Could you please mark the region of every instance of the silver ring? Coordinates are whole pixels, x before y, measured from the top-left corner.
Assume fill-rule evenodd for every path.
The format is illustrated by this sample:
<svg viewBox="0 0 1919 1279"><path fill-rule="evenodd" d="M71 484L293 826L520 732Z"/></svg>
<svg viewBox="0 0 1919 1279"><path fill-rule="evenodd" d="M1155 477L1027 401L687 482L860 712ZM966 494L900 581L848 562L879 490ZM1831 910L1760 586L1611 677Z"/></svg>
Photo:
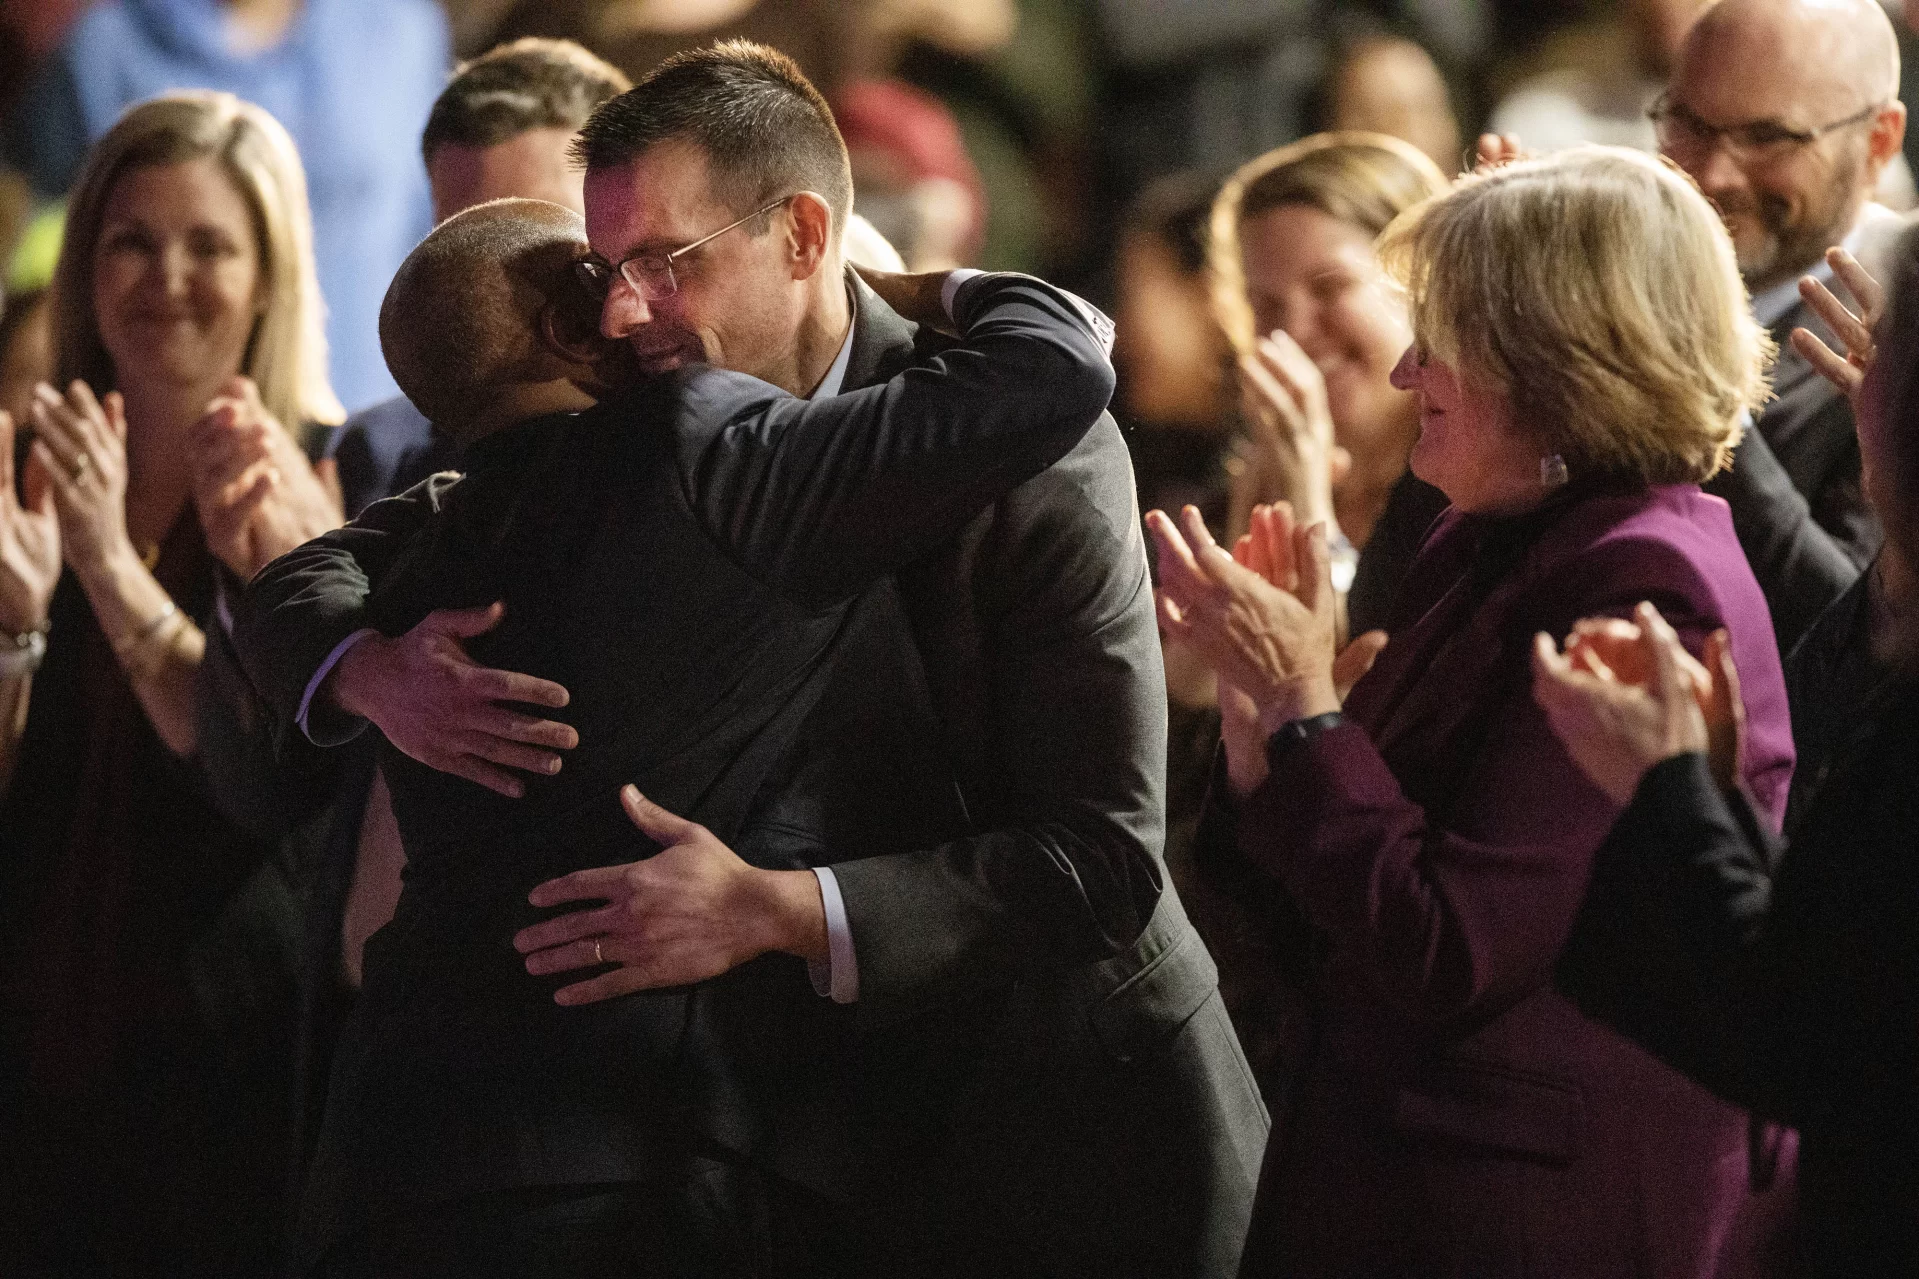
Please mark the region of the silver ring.
<svg viewBox="0 0 1919 1279"><path fill-rule="evenodd" d="M602 964L605 962L602 951L602 943L600 938L595 938L595 960L596 964Z"/></svg>

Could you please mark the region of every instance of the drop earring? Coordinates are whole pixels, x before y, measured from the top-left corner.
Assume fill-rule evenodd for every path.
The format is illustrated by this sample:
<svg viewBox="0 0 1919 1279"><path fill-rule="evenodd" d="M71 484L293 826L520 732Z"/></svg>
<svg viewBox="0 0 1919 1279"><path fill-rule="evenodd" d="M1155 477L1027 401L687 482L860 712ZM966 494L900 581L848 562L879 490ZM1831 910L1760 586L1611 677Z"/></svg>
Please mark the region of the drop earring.
<svg viewBox="0 0 1919 1279"><path fill-rule="evenodd" d="M1568 484L1570 477L1568 467L1562 455L1556 453L1540 459L1540 481L1543 488L1553 490Z"/></svg>

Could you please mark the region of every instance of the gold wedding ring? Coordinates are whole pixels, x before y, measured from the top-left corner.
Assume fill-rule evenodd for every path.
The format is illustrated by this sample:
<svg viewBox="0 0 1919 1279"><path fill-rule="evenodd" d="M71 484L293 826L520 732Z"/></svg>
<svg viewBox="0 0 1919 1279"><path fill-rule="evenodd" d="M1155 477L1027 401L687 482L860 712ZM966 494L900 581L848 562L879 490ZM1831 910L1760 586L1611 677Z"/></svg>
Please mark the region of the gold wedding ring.
<svg viewBox="0 0 1919 1279"><path fill-rule="evenodd" d="M78 483L87 473L91 464L91 459L89 453L81 452L76 458L73 464L71 477L73 482Z"/></svg>

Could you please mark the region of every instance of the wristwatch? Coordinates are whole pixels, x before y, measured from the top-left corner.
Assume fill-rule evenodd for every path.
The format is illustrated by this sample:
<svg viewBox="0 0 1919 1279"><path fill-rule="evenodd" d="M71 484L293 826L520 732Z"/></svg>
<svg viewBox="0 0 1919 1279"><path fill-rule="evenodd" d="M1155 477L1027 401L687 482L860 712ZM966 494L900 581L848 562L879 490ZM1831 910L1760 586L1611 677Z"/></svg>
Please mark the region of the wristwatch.
<svg viewBox="0 0 1919 1279"><path fill-rule="evenodd" d="M38 627L18 634L9 634L0 630L0 679L14 679L32 673L38 669L44 659L50 623L44 622Z"/></svg>
<svg viewBox="0 0 1919 1279"><path fill-rule="evenodd" d="M1343 713L1334 711L1288 721L1275 730L1268 741L1267 751L1269 759L1296 746L1302 745L1345 722Z"/></svg>

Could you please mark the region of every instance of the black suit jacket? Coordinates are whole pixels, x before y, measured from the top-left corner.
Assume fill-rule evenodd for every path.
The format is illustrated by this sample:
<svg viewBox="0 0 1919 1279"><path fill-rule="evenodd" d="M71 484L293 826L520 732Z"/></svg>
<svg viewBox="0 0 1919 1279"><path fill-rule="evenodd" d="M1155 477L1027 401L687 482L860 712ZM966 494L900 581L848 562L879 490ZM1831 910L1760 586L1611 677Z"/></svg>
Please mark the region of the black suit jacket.
<svg viewBox="0 0 1919 1279"><path fill-rule="evenodd" d="M1736 453L1732 467L1704 487L1732 505L1736 532L1768 599L1781 652L1788 652L1826 606L1842 594L1877 551L1882 535L1876 519L1864 500L1859 447L1850 402L1796 352L1789 339L1793 328L1806 327L1833 348L1843 348L1810 307L1801 300L1771 328L1780 353L1772 373L1773 395Z"/></svg>
<svg viewBox="0 0 1919 1279"><path fill-rule="evenodd" d="M882 573L940 543L991 497L1046 466L1080 436L1111 394L1111 367L1078 309L1037 281L1001 276L969 282L955 303L969 339L937 360L879 387L818 402L796 401L744 376L701 369L579 417L523 425L474 447L464 480L442 477L270 566L254 583L237 631L242 658L283 719L291 720L310 675L341 637L369 621L397 634L431 610L506 598L508 622L473 646L476 659L562 680L583 742L559 777L535 780L517 804L387 752L384 760L410 862L397 918L368 944L365 991L339 1058L308 1204L308 1256L371 1212L496 1186L635 1180L653 1169L660 1146L680 1140L686 1110L725 1113L724 1071L703 1073L682 1088L668 1067L694 1017L686 991L634 996L591 1009L558 1009L512 955L511 931L529 920L525 890L555 872L641 857L651 848L617 813L616 785L632 779L666 805L735 839L748 802L827 677L861 591Z"/></svg>
<svg viewBox="0 0 1919 1279"><path fill-rule="evenodd" d="M1908 678L1876 707L1871 723L1837 756L1783 853L1743 794L1721 795L1700 755L1680 756L1649 769L1599 863L1580 927L1581 943L1605 960L1565 977L1581 1005L1741 1107L1800 1129L1798 1262L1807 1274L1842 1276L1909 1273L1919 1257L1919 931L1919 805L1911 781L1919 765L1919 692Z"/></svg>

